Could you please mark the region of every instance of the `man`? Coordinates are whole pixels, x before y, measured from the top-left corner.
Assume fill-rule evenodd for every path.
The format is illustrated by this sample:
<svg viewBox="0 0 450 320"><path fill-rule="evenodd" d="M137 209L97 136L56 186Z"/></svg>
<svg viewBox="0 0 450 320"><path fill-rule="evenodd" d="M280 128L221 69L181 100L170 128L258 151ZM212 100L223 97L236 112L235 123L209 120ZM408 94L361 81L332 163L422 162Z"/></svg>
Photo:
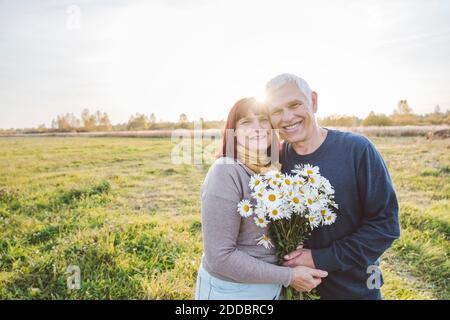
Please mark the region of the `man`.
<svg viewBox="0 0 450 320"><path fill-rule="evenodd" d="M286 256L284 265L292 266L302 265L327 271L328 275L317 288L322 299L381 299L380 287L384 283L378 267L380 257L400 235L397 198L386 166L380 154L368 139L359 135L319 127L316 118L318 96L303 79L291 74L282 74L269 81L266 87L271 121L273 128L278 129L281 137L284 141L280 155L283 172L289 172L298 164L311 164L320 168L320 173L329 180L335 191L335 199L340 208L336 210L337 218L334 224L314 229L304 248L299 248Z"/></svg>

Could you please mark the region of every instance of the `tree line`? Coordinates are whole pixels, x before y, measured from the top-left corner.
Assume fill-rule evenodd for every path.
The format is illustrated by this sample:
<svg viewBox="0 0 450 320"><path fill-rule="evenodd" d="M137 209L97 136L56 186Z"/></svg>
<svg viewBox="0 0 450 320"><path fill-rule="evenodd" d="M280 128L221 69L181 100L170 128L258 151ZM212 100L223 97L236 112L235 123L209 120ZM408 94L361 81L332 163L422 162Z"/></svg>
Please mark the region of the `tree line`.
<svg viewBox="0 0 450 320"><path fill-rule="evenodd" d="M180 114L178 122L173 122L160 120L158 121L155 114L151 112L150 116L141 113L137 113L131 116L127 122L113 125L107 113L99 111L92 113L86 107L78 118L74 113L67 113L58 115L52 120L50 129L43 123L36 128L12 129L0 129L0 133L41 133L64 132L89 132L128 131L157 130L190 129L194 128L194 122L189 120L185 113ZM206 121L202 118L196 121L203 129L218 128L222 128L226 123L222 120L214 120Z"/></svg>
<svg viewBox="0 0 450 320"><path fill-rule="evenodd" d="M156 116L153 112L148 116L141 113L137 113L131 116L127 122L113 125L107 113L99 111L92 113L86 107L78 118L74 113L59 114L56 118L52 120L50 129L43 124L36 128L26 129L0 129L0 132L20 132L29 133L62 132L129 131L154 130L194 129L194 121L190 121L185 113L180 114L177 122L157 120ZM441 111L440 106L436 106L433 112L421 115L414 113L407 100L400 100L397 106L391 115L388 115L371 111L366 117L362 119L355 116L335 115L319 118L319 123L323 126L351 127L362 126L393 126L416 125L450 125L450 110ZM202 118L196 121L203 129L218 128L223 128L225 124L224 120L218 120L206 121Z"/></svg>
<svg viewBox="0 0 450 320"><path fill-rule="evenodd" d="M399 100L397 107L390 116L382 113L376 113L372 111L363 119L353 116L337 115L333 115L319 119L319 123L324 126L340 126L345 127L368 126L395 126L418 125L450 125L450 111L442 112L439 105L436 106L433 112L421 115L414 113L412 108L409 105L407 100Z"/></svg>

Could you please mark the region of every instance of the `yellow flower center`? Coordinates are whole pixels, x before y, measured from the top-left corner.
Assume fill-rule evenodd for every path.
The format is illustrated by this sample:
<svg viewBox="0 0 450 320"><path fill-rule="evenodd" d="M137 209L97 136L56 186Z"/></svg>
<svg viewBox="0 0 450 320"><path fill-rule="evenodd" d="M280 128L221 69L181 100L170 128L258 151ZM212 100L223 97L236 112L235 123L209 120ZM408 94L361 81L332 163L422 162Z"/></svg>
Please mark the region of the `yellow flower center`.
<svg viewBox="0 0 450 320"><path fill-rule="evenodd" d="M308 171L307 169L307 174L309 175L313 174L313 171L309 169Z"/></svg>
<svg viewBox="0 0 450 320"><path fill-rule="evenodd" d="M320 211L322 215L325 215L326 211L324 210L322 210Z"/></svg>
<svg viewBox="0 0 450 320"><path fill-rule="evenodd" d="M313 177L310 177L310 182L313 183L315 182L313 181L315 181Z"/></svg>
<svg viewBox="0 0 450 320"><path fill-rule="evenodd" d="M293 200L294 203L297 204L299 203L299 199L296 197L294 197Z"/></svg>
<svg viewBox="0 0 450 320"><path fill-rule="evenodd" d="M274 202L276 200L276 196L274 194L270 194L268 198L269 201Z"/></svg>
<svg viewBox="0 0 450 320"><path fill-rule="evenodd" d="M249 206L248 205L244 205L244 208L243 208L245 212L248 212L249 210Z"/></svg>
<svg viewBox="0 0 450 320"><path fill-rule="evenodd" d="M307 200L309 205L312 205L313 204L313 200L309 198Z"/></svg>
<svg viewBox="0 0 450 320"><path fill-rule="evenodd" d="M260 181L258 180L255 181L255 186L260 184Z"/></svg>

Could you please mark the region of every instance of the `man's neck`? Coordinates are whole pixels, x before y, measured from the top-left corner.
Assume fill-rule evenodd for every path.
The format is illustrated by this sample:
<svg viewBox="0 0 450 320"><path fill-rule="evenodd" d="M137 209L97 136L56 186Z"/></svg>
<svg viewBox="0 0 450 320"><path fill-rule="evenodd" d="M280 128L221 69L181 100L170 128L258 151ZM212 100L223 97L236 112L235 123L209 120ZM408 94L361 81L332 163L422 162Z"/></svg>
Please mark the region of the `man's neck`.
<svg viewBox="0 0 450 320"><path fill-rule="evenodd" d="M296 153L300 155L305 155L310 154L317 150L322 144L325 140L327 136L328 132L328 130L322 128L317 126L315 130L309 139L304 141L300 141L295 143L291 143Z"/></svg>

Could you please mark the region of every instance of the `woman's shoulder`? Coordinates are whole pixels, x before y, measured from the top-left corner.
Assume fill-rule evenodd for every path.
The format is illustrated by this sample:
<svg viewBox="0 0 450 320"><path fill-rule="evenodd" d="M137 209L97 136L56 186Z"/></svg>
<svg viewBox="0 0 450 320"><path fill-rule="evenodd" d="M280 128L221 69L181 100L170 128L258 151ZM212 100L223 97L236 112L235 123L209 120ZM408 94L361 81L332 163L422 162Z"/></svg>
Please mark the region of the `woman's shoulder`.
<svg viewBox="0 0 450 320"><path fill-rule="evenodd" d="M216 159L209 169L208 176L210 176L218 178L222 178L238 176L242 175L243 171L240 163L236 160L232 158L228 157L221 157Z"/></svg>
<svg viewBox="0 0 450 320"><path fill-rule="evenodd" d="M218 195L236 194L241 194L242 188L243 177L246 173L237 160L227 157L221 157L216 159L209 169L202 187L203 192Z"/></svg>
<svg viewBox="0 0 450 320"><path fill-rule="evenodd" d="M237 165L238 165L238 161L237 160L230 157L222 156L221 156L214 161L213 165L220 165L227 164L232 166Z"/></svg>

